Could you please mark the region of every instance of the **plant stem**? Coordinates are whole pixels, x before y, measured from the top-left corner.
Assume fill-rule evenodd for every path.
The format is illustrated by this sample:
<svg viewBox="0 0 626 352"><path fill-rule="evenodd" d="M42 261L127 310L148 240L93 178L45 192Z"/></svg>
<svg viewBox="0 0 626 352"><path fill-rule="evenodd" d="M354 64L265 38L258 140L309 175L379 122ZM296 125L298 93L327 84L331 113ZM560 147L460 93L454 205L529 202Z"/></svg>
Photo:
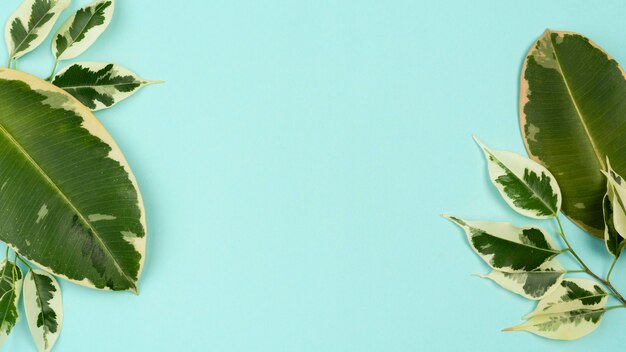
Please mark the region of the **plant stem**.
<svg viewBox="0 0 626 352"><path fill-rule="evenodd" d="M571 253L581 266L584 272L591 276L601 283L613 293L618 300L626 307L626 300L615 288L606 278L606 280L600 277L590 270L589 268L578 255L569 243L564 232L562 224L557 214L555 218L559 227L559 234L560 236Z"/></svg>
<svg viewBox="0 0 626 352"><path fill-rule="evenodd" d="M47 81L51 81L53 78L57 68L59 61L58 59L55 59L54 65L52 71L50 75L46 80Z"/></svg>
<svg viewBox="0 0 626 352"><path fill-rule="evenodd" d="M32 271L33 270L31 266L23 259L22 258L21 256L18 256L19 260L25 265Z"/></svg>
<svg viewBox="0 0 626 352"><path fill-rule="evenodd" d="M608 272L606 276L606 281L609 282L610 282L610 277L613 270L619 257L619 254L615 256L613 261Z"/></svg>

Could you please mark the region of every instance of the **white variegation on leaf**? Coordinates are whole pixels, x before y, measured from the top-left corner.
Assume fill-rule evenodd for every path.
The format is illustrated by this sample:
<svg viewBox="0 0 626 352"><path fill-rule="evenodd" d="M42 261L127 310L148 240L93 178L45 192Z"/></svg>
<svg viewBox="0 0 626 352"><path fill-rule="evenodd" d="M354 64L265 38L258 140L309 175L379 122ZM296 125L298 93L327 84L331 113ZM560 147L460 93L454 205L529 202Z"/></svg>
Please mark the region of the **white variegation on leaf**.
<svg viewBox="0 0 626 352"><path fill-rule="evenodd" d="M513 152L491 150L475 138L476 141L482 149L487 159L489 175L492 182L505 200L514 210L525 216L538 219L545 219L556 216L561 206L562 199L560 190L555 178L545 167L527 158Z"/></svg>
<svg viewBox="0 0 626 352"><path fill-rule="evenodd" d="M603 213L605 225L604 240L607 251L616 258L619 257L624 247L625 242L623 237L618 232L615 227L614 206L621 207L617 202L616 198L610 189L603 199ZM623 212L619 208L617 212Z"/></svg>
<svg viewBox="0 0 626 352"><path fill-rule="evenodd" d="M554 291L541 300L539 302L535 310L524 317L524 319L529 319L535 316L581 310L595 310L602 309L606 306L609 295L597 282L588 279L578 278L564 279Z"/></svg>
<svg viewBox="0 0 626 352"><path fill-rule="evenodd" d="M5 344L13 328L16 324L19 318L18 305L19 299L21 292L23 279L21 269L12 262L5 259L0 266L0 346Z"/></svg>
<svg viewBox="0 0 626 352"><path fill-rule="evenodd" d="M542 228L529 226L525 227L516 227L510 223L500 222L468 221L448 215L443 216L462 228L465 232L472 249L493 269L510 273L522 273L538 269L561 252L555 245L549 235Z"/></svg>
<svg viewBox="0 0 626 352"><path fill-rule="evenodd" d="M122 66L110 63L96 62L80 62L71 65L57 74L52 81L53 84L63 89L75 97L82 103L93 111L109 108L134 94L143 87L151 84L160 83L160 81L151 81L142 79L132 72Z"/></svg>
<svg viewBox="0 0 626 352"><path fill-rule="evenodd" d="M583 337L594 331L599 325L603 315L606 311L605 309L591 310L583 309L558 313L546 314L534 316L527 321L517 326L505 329L503 331L526 331L546 338L562 340L575 340Z"/></svg>
<svg viewBox="0 0 626 352"><path fill-rule="evenodd" d="M626 238L626 183L622 177L613 170L607 157L606 163L607 165L607 171L602 171L607 178L607 194L608 198L611 202L613 213L612 219L614 228L621 237ZM605 214L605 224L607 218Z"/></svg>
<svg viewBox="0 0 626 352"><path fill-rule="evenodd" d="M498 270L494 270L486 275L478 275L481 277L489 279L493 281L501 287L528 299L535 300L539 300L552 293L561 283L565 275L566 271L556 259L552 259L537 269L532 271L517 273L510 273Z"/></svg>
<svg viewBox="0 0 626 352"><path fill-rule="evenodd" d="M71 0L24 0L17 10L10 16L5 28L5 39L9 53L9 61L15 58L18 58L31 51L41 44L48 35L56 22L62 11L69 6Z"/></svg>
<svg viewBox="0 0 626 352"><path fill-rule="evenodd" d="M29 328L32 336L39 351L44 352L51 351L60 334L63 321L63 310L61 290L59 284L53 276L41 270L30 270L26 276L24 282L23 295L24 307Z"/></svg>
<svg viewBox="0 0 626 352"><path fill-rule="evenodd" d="M81 8L65 21L54 36L52 42L52 50L53 54L57 60L65 60L72 59L80 55L92 45L105 30L109 25L113 16L115 4L114 0L100 0Z"/></svg>

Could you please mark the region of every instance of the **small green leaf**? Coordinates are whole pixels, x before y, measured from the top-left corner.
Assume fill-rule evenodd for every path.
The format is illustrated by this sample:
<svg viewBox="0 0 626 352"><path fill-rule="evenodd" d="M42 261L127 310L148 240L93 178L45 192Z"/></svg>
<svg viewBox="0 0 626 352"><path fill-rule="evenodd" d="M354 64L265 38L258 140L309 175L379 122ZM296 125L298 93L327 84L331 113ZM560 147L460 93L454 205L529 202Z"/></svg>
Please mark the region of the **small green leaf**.
<svg viewBox="0 0 626 352"><path fill-rule="evenodd" d="M486 275L478 275L481 277L490 279L499 285L503 288L520 295L528 299L535 300L541 299L556 289L563 279L565 275L565 270L556 259L552 259L533 271L517 273L508 273L503 271L495 270Z"/></svg>
<svg viewBox="0 0 626 352"><path fill-rule="evenodd" d="M70 0L25 0L15 12L10 16L5 29L5 37L10 59L18 58L31 51L41 44L48 35L63 10L69 6Z"/></svg>
<svg viewBox="0 0 626 352"><path fill-rule="evenodd" d="M626 237L626 182L624 182L623 178L613 170L608 158L606 159L607 171L602 171L607 179L607 194L608 198L611 202L612 211L612 221L614 230L622 237L622 239ZM606 225L607 219L606 214L604 218Z"/></svg>
<svg viewBox="0 0 626 352"><path fill-rule="evenodd" d="M476 138L475 139L484 152L487 160L489 173L491 180L507 203L516 211L525 216L538 219L545 219L556 216L560 208L561 202L561 196L558 184L553 176L546 168L531 160L520 155L511 152L490 150Z"/></svg>
<svg viewBox="0 0 626 352"><path fill-rule="evenodd" d="M614 213L613 204L617 201L614 197L614 202L611 201L608 193L603 200L603 205L605 224L605 245L608 251L611 255L618 258L623 248L624 239L617 231L614 224ZM620 207L619 205L616 206Z"/></svg>
<svg viewBox="0 0 626 352"><path fill-rule="evenodd" d="M27 273L24 281L23 296L24 306L29 328L32 336L39 351L50 351L54 345L60 334L63 321L63 309L61 291L59 284L53 276L41 270L32 270Z"/></svg>
<svg viewBox="0 0 626 352"><path fill-rule="evenodd" d="M149 84L160 83L157 81L150 81L141 79L137 75L121 66L109 63L87 62L80 62L72 65L57 74L54 78L52 83L68 92L93 111L108 108L129 97L135 93L141 88Z"/></svg>
<svg viewBox="0 0 626 352"><path fill-rule="evenodd" d="M551 239L543 229L536 227L515 227L510 223L496 222L466 221L453 216L443 215L448 219L463 229L466 233L469 242L474 251L493 269L510 273L518 273L532 271L538 269L557 255L561 253L555 246Z"/></svg>
<svg viewBox="0 0 626 352"><path fill-rule="evenodd" d="M535 316L579 310L595 310L604 308L608 300L608 293L599 285L594 281L588 279L576 278L563 280L552 293L548 295L539 302L535 310L524 317L524 319L529 319Z"/></svg>
<svg viewBox="0 0 626 352"><path fill-rule="evenodd" d="M18 304L22 286L22 273L19 267L8 261L4 260L0 266L0 346L4 345L17 322L19 317Z"/></svg>
<svg viewBox="0 0 626 352"><path fill-rule="evenodd" d="M114 12L115 2L112 0L101 0L90 4L81 8L65 21L56 33L52 42L52 50L53 54L57 60L67 60L77 57L90 47L106 29L110 23Z"/></svg>

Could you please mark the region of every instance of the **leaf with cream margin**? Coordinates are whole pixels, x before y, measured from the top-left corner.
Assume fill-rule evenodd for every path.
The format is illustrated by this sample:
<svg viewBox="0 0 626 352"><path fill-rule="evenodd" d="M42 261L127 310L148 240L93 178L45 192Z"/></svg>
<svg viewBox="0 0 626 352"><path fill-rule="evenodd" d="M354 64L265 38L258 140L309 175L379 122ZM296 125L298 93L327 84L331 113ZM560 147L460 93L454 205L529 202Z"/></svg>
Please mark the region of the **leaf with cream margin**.
<svg viewBox="0 0 626 352"><path fill-rule="evenodd" d="M463 229L473 250L493 269L513 273L529 272L538 268L562 252L555 247L550 237L543 229L536 227L515 227L511 223L499 222L469 221L447 215L442 216L453 222Z"/></svg>
<svg viewBox="0 0 626 352"><path fill-rule="evenodd" d="M18 58L33 50L42 43L49 34L61 13L64 10L69 6L71 0L24 0L17 10L8 19L5 29L5 39L9 53L10 59Z"/></svg>
<svg viewBox="0 0 626 352"><path fill-rule="evenodd" d="M52 81L53 84L63 89L72 95L93 111L109 108L134 94L140 89L147 85L161 83L160 81L151 81L142 79L132 72L121 66L110 63L92 62L80 62L71 65L57 74Z"/></svg>
<svg viewBox="0 0 626 352"><path fill-rule="evenodd" d="M475 138L484 153L487 160L490 179L507 203L516 211L525 216L538 219L545 219L556 216L561 206L561 196L559 187L554 177L545 167L527 158L513 152L491 150Z"/></svg>
<svg viewBox="0 0 626 352"><path fill-rule="evenodd" d="M614 230L624 239L626 236L626 183L622 177L614 171L608 158L606 159L607 166L607 171L602 171L606 177L607 181L607 195L609 200L611 200L612 216L612 222ZM605 225L607 222L607 218L605 215Z"/></svg>
<svg viewBox="0 0 626 352"><path fill-rule="evenodd" d="M63 321L63 308L61 290L59 284L53 276L41 270L30 270L24 279L23 294L24 309L31 334L39 351L51 351L60 334Z"/></svg>
<svg viewBox="0 0 626 352"><path fill-rule="evenodd" d="M566 271L555 258L540 266L539 268L532 271L517 273L511 273L495 270L486 275L478 275L481 277L490 279L503 288L512 292L520 295L525 298L533 300L538 300L548 295L559 286L565 275Z"/></svg>
<svg viewBox="0 0 626 352"><path fill-rule="evenodd" d="M0 69L0 202L3 212L0 222L0 239L26 258L47 272L85 286L100 289L136 291L145 259L146 227L145 213L137 182L119 147L91 111L62 89L31 75L16 70Z"/></svg>
<svg viewBox="0 0 626 352"><path fill-rule="evenodd" d="M13 263L5 259L0 266L0 346L5 344L13 328L16 324L19 318L18 304L21 291L23 278L20 268Z"/></svg>
<svg viewBox="0 0 626 352"><path fill-rule="evenodd" d="M603 207L605 223L605 239L604 237L605 246L610 254L615 257L619 257L624 247L624 239L618 232L615 227L614 220L614 203L618 208L620 205L615 203L618 201L613 196L613 202L611 202L611 198L610 194L613 192L609 192L603 199ZM617 211L621 211L619 208Z"/></svg>
<svg viewBox="0 0 626 352"><path fill-rule="evenodd" d="M606 190L606 181L600 170L606 170L605 157L609 156L617 173L626 173L626 153L622 152L626 139L626 80L621 66L595 43L582 35L575 33L547 30L532 46L524 62L521 78L520 93L520 124L526 148L532 159L547 167L556 178L563 196L562 211L578 226L599 238L604 238L604 221L602 203Z"/></svg>
<svg viewBox="0 0 626 352"><path fill-rule="evenodd" d="M92 45L105 30L109 25L113 16L115 4L114 0L100 0L92 3L79 9L69 18L63 23L54 36L52 42L52 50L53 54L57 60L65 60L72 59L80 55Z"/></svg>
<svg viewBox="0 0 626 352"><path fill-rule="evenodd" d="M597 282L588 279L578 278L564 279L557 288L539 302L535 310L524 317L526 319L545 314L550 314L581 310L595 310L602 309L606 306L609 295Z"/></svg>
<svg viewBox="0 0 626 352"><path fill-rule="evenodd" d="M603 315L607 309L589 310L584 309L557 313L538 315L531 318L528 321L516 326L505 329L503 331L526 331L547 338L561 340L575 340L583 337L594 331L599 325Z"/></svg>

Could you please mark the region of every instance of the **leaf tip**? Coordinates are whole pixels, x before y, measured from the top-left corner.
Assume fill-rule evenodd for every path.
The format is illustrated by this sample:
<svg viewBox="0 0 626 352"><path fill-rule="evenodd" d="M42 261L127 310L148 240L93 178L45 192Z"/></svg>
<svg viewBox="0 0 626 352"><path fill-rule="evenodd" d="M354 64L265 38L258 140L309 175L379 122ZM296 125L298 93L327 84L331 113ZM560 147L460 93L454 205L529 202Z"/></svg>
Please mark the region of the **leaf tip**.
<svg viewBox="0 0 626 352"><path fill-rule="evenodd" d="M502 332L513 332L518 331L520 330L519 326L512 326L514 327L510 327L502 329Z"/></svg>

